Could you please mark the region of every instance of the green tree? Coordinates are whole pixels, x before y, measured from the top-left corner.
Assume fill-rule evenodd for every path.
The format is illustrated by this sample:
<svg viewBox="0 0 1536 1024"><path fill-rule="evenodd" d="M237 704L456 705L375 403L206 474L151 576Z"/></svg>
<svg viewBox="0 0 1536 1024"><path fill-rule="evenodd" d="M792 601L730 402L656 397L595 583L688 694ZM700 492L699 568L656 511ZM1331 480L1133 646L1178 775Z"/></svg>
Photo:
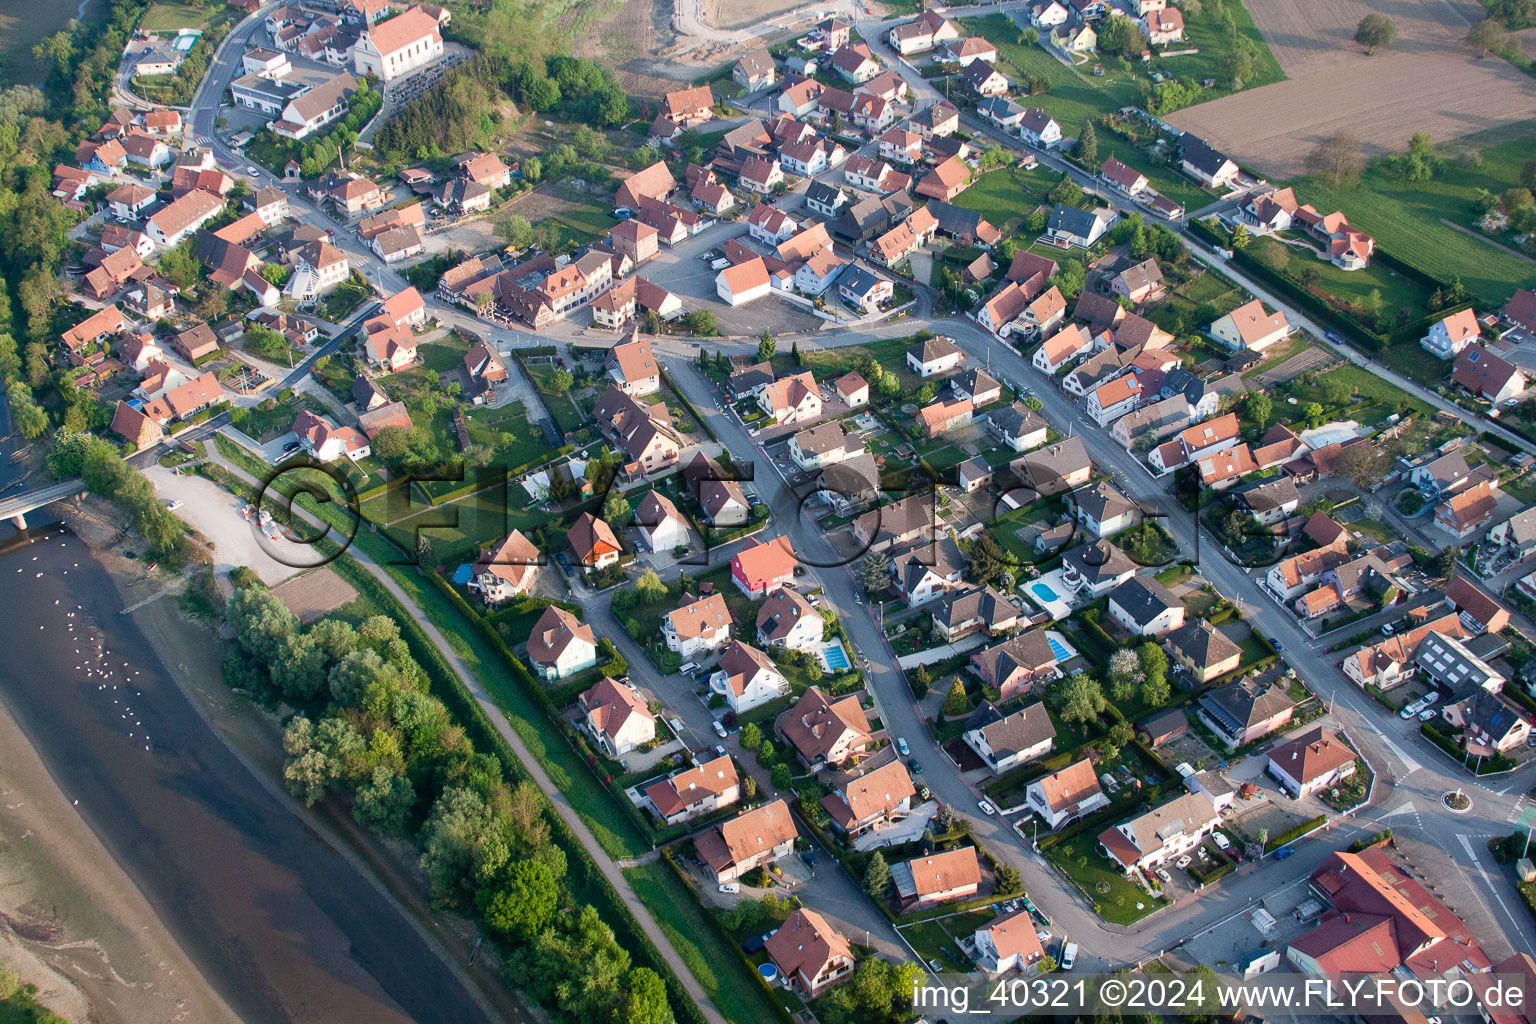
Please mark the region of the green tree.
<svg viewBox="0 0 1536 1024"><path fill-rule="evenodd" d="M760 766L765 767L771 767L776 761L776 751L771 740L764 738L757 749L757 759Z"/></svg>
<svg viewBox="0 0 1536 1024"><path fill-rule="evenodd" d="M1080 162L1087 166L1091 167L1097 164L1098 144L1092 120L1084 122L1079 134L1076 155Z"/></svg>
<svg viewBox="0 0 1536 1024"><path fill-rule="evenodd" d="M234 633L236 642L254 658L265 664L273 664L282 654L286 640L299 630L297 617L267 588L258 586L237 589L227 605L226 618Z"/></svg>
<svg viewBox="0 0 1536 1024"><path fill-rule="evenodd" d="M771 360L776 351L776 344L770 331L765 328L759 340L757 351L759 362L765 362Z"/></svg>
<svg viewBox="0 0 1536 1024"><path fill-rule="evenodd" d="M1245 417L1259 425L1266 424L1273 410L1273 401L1266 391L1254 390L1246 393L1243 400L1244 411Z"/></svg>
<svg viewBox="0 0 1536 1024"><path fill-rule="evenodd" d="M1238 224L1232 229L1230 242L1231 246L1234 250L1241 250L1247 248L1251 242L1251 236L1246 227L1242 224Z"/></svg>
<svg viewBox="0 0 1536 1024"><path fill-rule="evenodd" d="M889 557L880 552L869 552L860 562L855 572L856 579L866 593L876 593L887 588L891 581L891 563Z"/></svg>
<svg viewBox="0 0 1536 1024"><path fill-rule="evenodd" d="M634 590L641 601L647 604L654 604L666 599L668 592L667 587L653 568L647 568L634 583Z"/></svg>
<svg viewBox="0 0 1536 1024"><path fill-rule="evenodd" d="M791 786L793 781L790 766L782 761L774 765L771 772L771 783L777 790L788 790Z"/></svg>
<svg viewBox="0 0 1536 1024"><path fill-rule="evenodd" d="M602 518L611 524L623 522L631 513L630 503L623 495L616 493L611 493L605 501L602 510Z"/></svg>
<svg viewBox="0 0 1536 1024"><path fill-rule="evenodd" d="M671 1024L674 1019L668 1000L665 986L660 976L652 968L638 967L630 970L624 980L623 1010L617 1024Z"/></svg>
<svg viewBox="0 0 1536 1024"><path fill-rule="evenodd" d="M501 882L485 892L482 901L482 913L486 924L505 937L515 942L526 943L545 930L553 920L559 907L559 885L550 868L538 860L517 860L509 865Z"/></svg>
<svg viewBox="0 0 1536 1024"><path fill-rule="evenodd" d="M1367 54L1371 54L1377 47L1389 48L1395 40L1397 33L1397 27L1392 19L1384 15L1373 12L1365 15L1358 24L1353 38L1355 42L1366 48Z"/></svg>
<svg viewBox="0 0 1536 1024"><path fill-rule="evenodd" d="M1093 721L1108 706L1098 681L1086 672L1081 672L1068 678L1061 686L1058 699L1058 713L1064 721L1085 723Z"/></svg>
<svg viewBox="0 0 1536 1024"><path fill-rule="evenodd" d="M867 863L863 881L863 889L866 894L877 901L884 899L890 888L892 880L887 862L880 852L876 851Z"/></svg>
<svg viewBox="0 0 1536 1024"><path fill-rule="evenodd" d="M739 741L743 749L756 751L763 741L763 732L757 723L751 722L742 727L739 737Z"/></svg>
<svg viewBox="0 0 1536 1024"><path fill-rule="evenodd" d="M1464 40L1473 48L1478 51L1480 58L1486 58L1489 52L1502 50L1507 44L1505 24L1496 17L1487 17L1472 26Z"/></svg>
<svg viewBox="0 0 1536 1024"><path fill-rule="evenodd" d="M953 682L944 702L942 712L945 717L952 718L960 716L966 713L969 704L964 684L957 676Z"/></svg>
<svg viewBox="0 0 1536 1024"><path fill-rule="evenodd" d="M422 829L420 865L434 899L447 906L459 906L506 867L512 858L512 848L505 818L486 803L478 791L466 786L451 786L442 792Z"/></svg>

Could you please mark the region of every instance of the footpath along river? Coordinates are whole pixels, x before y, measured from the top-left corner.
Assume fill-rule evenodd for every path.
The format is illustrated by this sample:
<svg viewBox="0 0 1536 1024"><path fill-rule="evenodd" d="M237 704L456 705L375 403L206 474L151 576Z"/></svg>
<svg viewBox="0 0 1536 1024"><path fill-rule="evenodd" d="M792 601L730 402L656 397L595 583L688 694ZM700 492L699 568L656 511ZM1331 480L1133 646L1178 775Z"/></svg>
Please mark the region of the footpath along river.
<svg viewBox="0 0 1536 1024"><path fill-rule="evenodd" d="M51 532L31 544L8 536L0 545L0 695L56 782L218 993L248 1024L402 1024L409 1021L479 1024L488 1018L446 964L366 878L257 781L210 727L172 679L142 631L123 611L118 591L84 543L70 534Z"/></svg>

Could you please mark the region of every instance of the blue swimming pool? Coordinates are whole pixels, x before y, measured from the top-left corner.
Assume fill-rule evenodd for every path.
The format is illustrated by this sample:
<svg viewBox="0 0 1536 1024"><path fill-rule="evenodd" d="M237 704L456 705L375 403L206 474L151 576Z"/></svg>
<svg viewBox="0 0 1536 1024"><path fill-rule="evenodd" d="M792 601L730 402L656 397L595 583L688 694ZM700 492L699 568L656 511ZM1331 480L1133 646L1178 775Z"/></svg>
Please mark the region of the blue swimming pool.
<svg viewBox="0 0 1536 1024"><path fill-rule="evenodd" d="M1037 597L1046 602L1053 602L1061 600L1060 596L1056 593L1052 587L1045 583L1036 581L1030 585L1031 592Z"/></svg>
<svg viewBox="0 0 1536 1024"><path fill-rule="evenodd" d="M1054 656L1059 661L1063 661L1068 660L1072 653L1066 648L1054 637L1047 635L1047 639Z"/></svg>
<svg viewBox="0 0 1536 1024"><path fill-rule="evenodd" d="M454 583L461 585L467 584L472 577L473 573L473 568L471 564L463 564L456 569L451 578Z"/></svg>
<svg viewBox="0 0 1536 1024"><path fill-rule="evenodd" d="M822 649L823 660L832 671L844 671L851 668L851 664L841 644L835 643L827 646Z"/></svg>

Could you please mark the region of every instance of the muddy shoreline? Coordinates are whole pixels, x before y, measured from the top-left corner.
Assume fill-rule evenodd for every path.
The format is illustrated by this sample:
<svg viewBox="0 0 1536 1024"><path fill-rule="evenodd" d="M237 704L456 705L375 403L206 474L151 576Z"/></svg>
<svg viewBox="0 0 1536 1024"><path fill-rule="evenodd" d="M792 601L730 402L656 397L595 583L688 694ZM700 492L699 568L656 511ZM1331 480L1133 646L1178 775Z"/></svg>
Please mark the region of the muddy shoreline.
<svg viewBox="0 0 1536 1024"><path fill-rule="evenodd" d="M220 647L206 628L188 620L117 546L94 556L79 539L63 534L0 555L0 598L10 610L0 653L0 791L0 914L0 933L55 973L35 980L57 1011L78 1020L371 1021L527 1019L489 1008L437 949L453 950L453 922L429 936L393 901L388 877L381 888L351 856L308 827L272 782L276 736L261 715L225 688L219 673ZM22 817L29 810L48 830L46 855L43 832ZM112 543L110 525L93 541ZM111 655L93 657L96 643Z"/></svg>

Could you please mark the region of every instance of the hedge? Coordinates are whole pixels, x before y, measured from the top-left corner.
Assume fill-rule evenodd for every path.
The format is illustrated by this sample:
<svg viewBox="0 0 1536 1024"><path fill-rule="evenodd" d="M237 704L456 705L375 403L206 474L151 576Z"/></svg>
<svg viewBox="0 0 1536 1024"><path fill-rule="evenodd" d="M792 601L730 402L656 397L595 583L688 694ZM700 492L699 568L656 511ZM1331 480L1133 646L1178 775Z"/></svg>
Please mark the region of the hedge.
<svg viewBox="0 0 1536 1024"><path fill-rule="evenodd" d="M1288 277L1273 270L1260 262L1243 249L1235 249L1231 263L1237 263L1304 308L1327 322L1348 337L1375 352L1418 338L1424 334L1432 323L1473 305L1469 302L1428 313L1383 333L1361 323L1348 314L1330 307L1326 301ZM1446 288L1446 284L1403 262L1377 247L1373 257L1428 288ZM1191 221L1189 230L1220 249L1230 249L1230 239L1201 221Z"/></svg>
<svg viewBox="0 0 1536 1024"><path fill-rule="evenodd" d="M1420 732L1444 752L1453 757L1476 776L1499 773L1513 769L1517 763L1513 760L1502 755L1481 759L1475 764L1468 760L1468 752L1463 744L1458 743L1450 736L1437 727L1434 722L1425 722L1420 725Z"/></svg>
<svg viewBox="0 0 1536 1024"><path fill-rule="evenodd" d="M714 912L700 903L701 914L709 923L715 939L741 959L747 971L765 991L774 1010L774 1017L778 1024L796 1024L795 1019L779 1000L772 985L742 953L740 944L725 929ZM685 888L697 898L697 893L686 873L675 861L672 846L661 850L662 859L676 875Z"/></svg>
<svg viewBox="0 0 1536 1024"><path fill-rule="evenodd" d="M667 370L662 370L661 379L665 386L669 388L679 401L689 413L702 427L712 441L718 442L719 438L707 419L702 416L691 402L675 384Z"/></svg>
<svg viewBox="0 0 1536 1024"><path fill-rule="evenodd" d="M1265 854L1270 853L1322 826L1327 820L1327 815L1320 815L1307 821L1303 822L1268 840L1265 846Z"/></svg>
<svg viewBox="0 0 1536 1024"><path fill-rule="evenodd" d="M1393 836L1393 831L1390 827L1356 840L1348 846L1347 852L1356 853L1390 840Z"/></svg>

